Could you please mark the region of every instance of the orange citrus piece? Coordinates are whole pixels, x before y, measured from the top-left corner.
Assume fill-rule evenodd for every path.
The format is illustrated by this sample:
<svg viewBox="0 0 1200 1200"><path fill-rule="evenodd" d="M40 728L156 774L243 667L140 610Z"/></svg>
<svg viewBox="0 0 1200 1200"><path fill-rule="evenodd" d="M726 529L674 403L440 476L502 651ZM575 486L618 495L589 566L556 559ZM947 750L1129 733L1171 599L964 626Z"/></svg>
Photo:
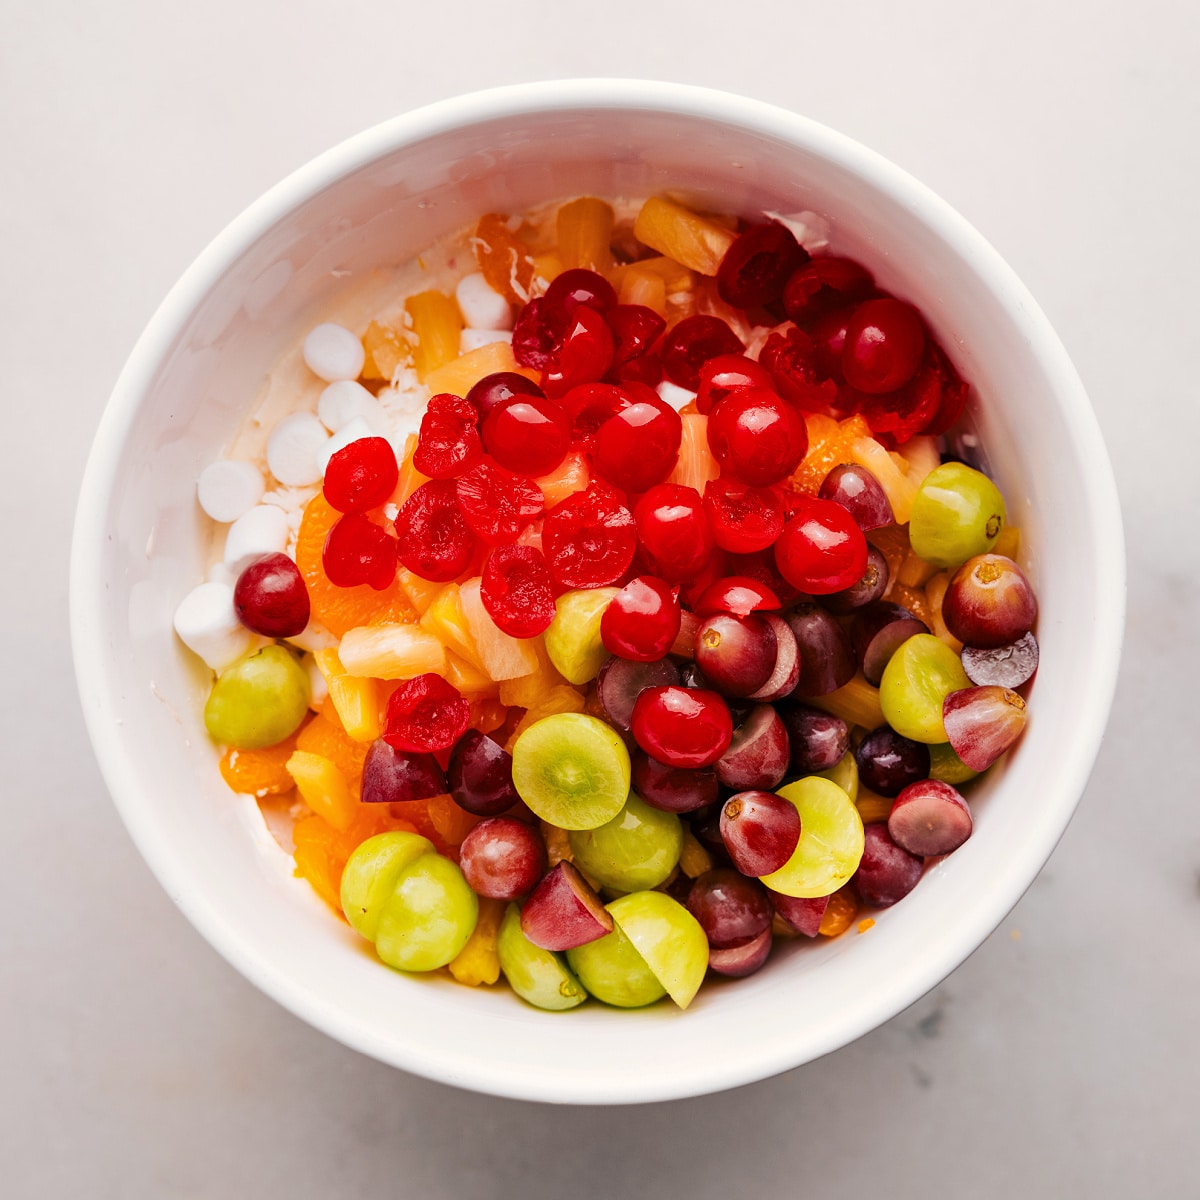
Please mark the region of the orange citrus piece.
<svg viewBox="0 0 1200 1200"><path fill-rule="evenodd" d="M834 466L853 461L851 450L856 439L871 436L870 428L862 417L856 414L840 422L822 414L805 413L809 447L804 459L791 478L791 487L797 492L816 495L825 477Z"/></svg>
<svg viewBox="0 0 1200 1200"><path fill-rule="evenodd" d="M523 304L530 299L530 288L535 270L535 264L526 247L510 229L504 217L494 213L483 215L478 224L474 236L475 255L480 269L491 288L503 295L513 304Z"/></svg>
<svg viewBox="0 0 1200 1200"><path fill-rule="evenodd" d="M255 796L276 795L288 792L295 784L286 768L286 763L295 749L298 732L272 747L254 750L227 749L219 764L221 775L229 787L236 793Z"/></svg>
<svg viewBox="0 0 1200 1200"><path fill-rule="evenodd" d="M346 734L339 724L318 713L302 730L296 738L296 750L319 755L332 761L340 770L356 799L361 795L361 781L363 766L370 743L356 742Z"/></svg>

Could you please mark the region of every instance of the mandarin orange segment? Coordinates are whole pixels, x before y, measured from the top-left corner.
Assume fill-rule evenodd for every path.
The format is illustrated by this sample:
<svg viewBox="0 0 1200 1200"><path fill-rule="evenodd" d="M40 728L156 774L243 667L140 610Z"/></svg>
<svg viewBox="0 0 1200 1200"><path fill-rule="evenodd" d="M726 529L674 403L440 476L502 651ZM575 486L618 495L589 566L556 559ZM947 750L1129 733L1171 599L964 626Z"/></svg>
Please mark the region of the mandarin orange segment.
<svg viewBox="0 0 1200 1200"><path fill-rule="evenodd" d="M819 934L828 937L836 937L843 933L850 927L858 913L858 904L846 890L840 890L831 896L819 927Z"/></svg>
<svg viewBox="0 0 1200 1200"><path fill-rule="evenodd" d="M305 507L298 532L295 559L307 587L313 617L339 638L353 627L374 623L400 623L414 620L417 614L395 580L385 589L378 591L365 584L343 589L332 583L325 574L322 553L327 535L341 515L318 492Z"/></svg>
<svg viewBox="0 0 1200 1200"><path fill-rule="evenodd" d="M431 374L459 357L460 339L463 322L456 302L442 292L430 290L408 297L405 301L405 311L413 333L415 344L413 354L415 367L421 380L426 382ZM445 389L430 389L435 392Z"/></svg>
<svg viewBox="0 0 1200 1200"><path fill-rule="evenodd" d="M816 495L825 477L834 466L853 461L853 451L856 440L862 437L870 437L870 430L864 419L856 414L841 422L823 414L805 412L804 416L808 435L808 449L804 459L791 478L792 489L805 494Z"/></svg>
<svg viewBox="0 0 1200 1200"><path fill-rule="evenodd" d="M296 746L297 733L282 742L266 749L250 750L227 749L219 764L221 775L233 792L260 797L285 793L295 785L285 766Z"/></svg>
<svg viewBox="0 0 1200 1200"><path fill-rule="evenodd" d="M453 848L459 848L467 835L483 818L470 814L460 807L449 794L444 794L429 798L427 811L434 827L445 842Z"/></svg>
<svg viewBox="0 0 1200 1200"><path fill-rule="evenodd" d="M480 218L473 239L475 253L479 268L490 286L514 304L523 304L530 299L530 287L535 271L535 264L527 249L510 229L505 218L498 214L490 213Z"/></svg>
<svg viewBox="0 0 1200 1200"><path fill-rule="evenodd" d="M303 798L310 808L341 832L348 829L354 817L358 801L342 771L328 757L296 749L288 760L287 768Z"/></svg>
<svg viewBox="0 0 1200 1200"><path fill-rule="evenodd" d="M337 723L319 714L296 737L296 749L323 757L334 763L342 774L356 799L361 793L361 776L369 745L351 739Z"/></svg>
<svg viewBox="0 0 1200 1200"><path fill-rule="evenodd" d="M418 831L411 823L394 818L385 805L359 805L346 831L340 832L315 813L296 822L293 834L294 844L295 874L306 879L322 899L341 917L340 889L342 874L349 856L357 846L376 834L391 830Z"/></svg>

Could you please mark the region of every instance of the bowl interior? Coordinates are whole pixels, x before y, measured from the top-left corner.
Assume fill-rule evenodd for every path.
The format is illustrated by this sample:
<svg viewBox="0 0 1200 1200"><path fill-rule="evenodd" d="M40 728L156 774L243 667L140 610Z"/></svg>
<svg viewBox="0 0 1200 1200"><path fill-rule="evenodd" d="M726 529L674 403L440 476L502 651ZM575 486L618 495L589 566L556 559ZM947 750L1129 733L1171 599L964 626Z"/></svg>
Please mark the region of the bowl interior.
<svg viewBox="0 0 1200 1200"><path fill-rule="evenodd" d="M381 1060L480 1090L551 1101L632 1101L693 1094L756 1079L832 1050L900 1010L957 966L1018 899L1065 828L1095 754L1115 679L1123 589L1119 520L1106 455L1071 365L1027 293L980 238L925 189L862 148L790 114L698 90L609 84L529 88L437 106L361 135L279 186L221 235L171 294L134 353L105 416L82 493L73 567L73 627L81 695L97 752L126 823L165 888L216 947L263 989L320 1028ZM867 934L789 947L753 978L705 989L685 1015L665 1006L627 1013L592 1004L565 1015L526 1008L505 990L467 989L438 978L412 978L387 970L320 903L256 821L256 809L226 792L200 718L208 680L172 637L174 605L203 574L206 527L193 498L197 473L228 444L272 361L346 292L490 210L509 212L578 194L637 197L667 188L711 208L744 215L812 210L830 219L835 247L868 263L883 285L917 304L979 396L977 419L1039 596L1042 661L1025 738L1008 762L974 790L975 836Z"/></svg>

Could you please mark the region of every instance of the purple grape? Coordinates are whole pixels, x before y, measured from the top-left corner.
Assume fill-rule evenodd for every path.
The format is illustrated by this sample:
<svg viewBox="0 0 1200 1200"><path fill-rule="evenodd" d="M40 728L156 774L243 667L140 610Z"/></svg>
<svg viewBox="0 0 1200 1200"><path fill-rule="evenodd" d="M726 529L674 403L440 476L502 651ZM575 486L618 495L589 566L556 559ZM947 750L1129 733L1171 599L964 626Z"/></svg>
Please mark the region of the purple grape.
<svg viewBox="0 0 1200 1200"><path fill-rule="evenodd" d="M742 978L754 973L766 963L771 951L773 939L772 931L769 927L753 939L742 945L720 949L710 948L709 959L709 966L712 971L725 976L736 978Z"/></svg>
<svg viewBox="0 0 1200 1200"><path fill-rule="evenodd" d="M964 670L970 680L977 685L992 685L1014 689L1028 682L1036 673L1039 660L1039 650L1037 640L1032 632L1028 632L1009 645L988 649L965 646L961 656Z"/></svg>
<svg viewBox="0 0 1200 1200"><path fill-rule="evenodd" d="M779 713L787 731L790 749L790 773L806 775L831 769L845 754L849 747L849 730L844 720L826 712L798 703L792 702L779 706Z"/></svg>
<svg viewBox="0 0 1200 1200"><path fill-rule="evenodd" d="M804 604L793 610L786 619L796 639L800 661L800 676L792 695L799 697L823 696L841 687L853 678L857 669L853 651L846 634L831 614L814 604Z"/></svg>
<svg viewBox="0 0 1200 1200"><path fill-rule="evenodd" d="M763 687L772 676L777 656L776 636L773 627L755 612L742 617L724 611L706 617L697 634L695 654L697 665L716 690L726 696L749 697Z"/></svg>
<svg viewBox="0 0 1200 1200"><path fill-rule="evenodd" d="M942 617L949 631L965 645L982 648L991 648L1008 645L1029 631L1036 620L1038 605L1032 585L1017 563L1003 555L982 554L970 559L957 570L946 589L942 603Z"/></svg>
<svg viewBox="0 0 1200 1200"><path fill-rule="evenodd" d="M512 780L512 758L499 744L473 728L461 737L452 750L447 773L448 790L455 802L467 812L480 816L495 816L506 811L520 800Z"/></svg>
<svg viewBox="0 0 1200 1200"><path fill-rule="evenodd" d="M720 832L726 848L736 868L743 874L757 878L777 871L790 859L798 844L801 830L799 814L794 805L771 791L751 790L739 793L727 800L721 810Z"/></svg>
<svg viewBox="0 0 1200 1200"><path fill-rule="evenodd" d="M446 778L433 754L397 750L381 739L376 739L367 751L363 766L361 800L367 803L392 803L425 799L445 793L447 789Z"/></svg>
<svg viewBox="0 0 1200 1200"><path fill-rule="evenodd" d="M791 628L783 618L775 614L762 614L765 621L771 626L776 638L776 660L771 674L766 683L749 698L760 701L774 701L789 695L795 688L800 676L800 663L798 646Z"/></svg>
<svg viewBox="0 0 1200 1200"><path fill-rule="evenodd" d="M859 464L841 464L833 468L822 482L818 495L822 499L831 500L845 508L864 532L894 523L895 517L885 492L874 474Z"/></svg>
<svg viewBox="0 0 1200 1200"><path fill-rule="evenodd" d="M719 798L719 785L716 771L712 768L687 769L666 765L639 750L631 757L632 790L651 806L667 812L690 813L716 802Z"/></svg>
<svg viewBox="0 0 1200 1200"><path fill-rule="evenodd" d="M908 894L920 879L923 867L923 860L897 845L889 835L887 826L882 823L866 824L863 855L852 881L862 901L869 906L881 908L890 906Z"/></svg>
<svg viewBox="0 0 1200 1200"><path fill-rule="evenodd" d="M693 690L714 690L710 681L708 681L694 661L687 661L679 667L680 685Z"/></svg>
<svg viewBox="0 0 1200 1200"><path fill-rule="evenodd" d="M886 558L876 547L869 545L867 566L862 577L857 583L842 591L829 594L821 598L822 606L836 615L848 615L880 599L887 588L890 576Z"/></svg>
<svg viewBox="0 0 1200 1200"><path fill-rule="evenodd" d="M513 900L527 893L539 882L546 867L545 847L539 832L528 824L511 818L493 817L481 822L468 832L459 851L460 866L467 883L477 895L499 900Z"/></svg>
<svg viewBox="0 0 1200 1200"><path fill-rule="evenodd" d="M887 663L901 644L915 634L929 632L928 627L910 612L898 605L887 601L878 601L857 612L850 630L854 656L869 683L878 687Z"/></svg>
<svg viewBox="0 0 1200 1200"><path fill-rule="evenodd" d="M815 898L800 898L788 896L768 890L769 896L776 914L790 927L804 936L814 938L818 935L821 923L829 903L830 896Z"/></svg>
<svg viewBox="0 0 1200 1200"><path fill-rule="evenodd" d="M729 868L716 868L701 875L691 884L686 906L702 927L711 947L722 949L745 944L771 928L772 910L765 886Z"/></svg>
<svg viewBox="0 0 1200 1200"><path fill-rule="evenodd" d="M729 747L715 765L716 776L722 785L738 790L775 788L788 772L790 759L789 736L783 721L770 704L757 704L735 730Z"/></svg>
<svg viewBox="0 0 1200 1200"><path fill-rule="evenodd" d="M885 797L895 797L910 784L928 777L930 768L930 754L928 746L904 737L885 725L868 733L856 749L855 754L860 779L865 786Z"/></svg>
<svg viewBox="0 0 1200 1200"><path fill-rule="evenodd" d="M949 694L943 702L943 719L948 740L958 757L973 771L984 771L1017 741L1023 731L1027 717L1025 701L1019 694L1009 689L989 685L960 690Z"/></svg>
<svg viewBox="0 0 1200 1200"><path fill-rule="evenodd" d="M911 784L900 793L892 807L887 824L888 833L895 843L912 854L922 856L937 856L950 853L964 843L972 833L973 823L969 808L960 793L946 782L928 779Z"/></svg>
<svg viewBox="0 0 1200 1200"><path fill-rule="evenodd" d="M630 733L633 708L639 694L648 687L679 686L679 670L668 658L649 663L638 662L614 656L606 660L597 677L597 692L600 704L609 722L621 732Z"/></svg>

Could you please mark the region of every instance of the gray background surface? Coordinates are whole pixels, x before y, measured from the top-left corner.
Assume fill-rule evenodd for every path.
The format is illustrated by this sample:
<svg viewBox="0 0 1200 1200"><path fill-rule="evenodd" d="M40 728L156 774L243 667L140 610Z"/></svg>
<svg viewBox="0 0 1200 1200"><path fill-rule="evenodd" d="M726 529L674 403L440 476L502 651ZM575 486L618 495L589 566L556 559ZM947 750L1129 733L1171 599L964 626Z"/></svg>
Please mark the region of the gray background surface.
<svg viewBox="0 0 1200 1200"><path fill-rule="evenodd" d="M1091 1197L1200 1194L1193 1134L1200 1108L1200 825L1196 787L1200 469L1197 204L1200 10L1182 2L802 2L682 6L615 0L582 8L544 0L420 5L391 2L6 3L0 47L0 312L6 439L2 463L4 687L0 859L0 1194L17 1197L532 1197L565 1195ZM1108 738L1078 815L1038 882L991 939L938 989L884 1027L817 1063L733 1093L641 1109L571 1110L476 1097L396 1072L345 1050L288 1015L242 980L184 921L144 868L107 799L75 702L67 636L67 548L78 479L106 396L139 331L182 268L232 216L293 167L358 129L426 101L493 84L574 75L650 76L717 86L791 107L858 137L916 174L962 211L1015 266L1054 321L1088 385L1118 472L1129 542L1130 602L1124 666Z"/></svg>

